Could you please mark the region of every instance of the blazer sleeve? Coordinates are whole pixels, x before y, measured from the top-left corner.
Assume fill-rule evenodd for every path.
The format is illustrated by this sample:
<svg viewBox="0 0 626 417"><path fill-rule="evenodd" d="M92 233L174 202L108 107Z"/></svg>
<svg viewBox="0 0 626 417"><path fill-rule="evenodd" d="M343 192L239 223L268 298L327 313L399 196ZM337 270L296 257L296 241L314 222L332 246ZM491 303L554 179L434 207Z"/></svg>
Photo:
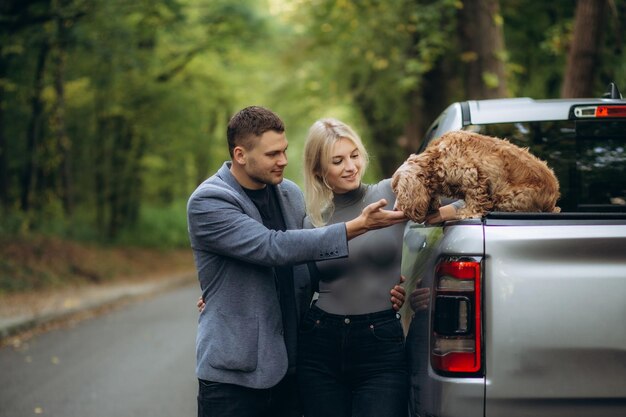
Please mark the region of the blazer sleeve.
<svg viewBox="0 0 626 417"><path fill-rule="evenodd" d="M349 256L345 224L341 223L317 229L277 231L271 230L245 212L236 194L218 186L210 184L193 194L189 200L187 209L189 234L192 248L196 250L208 251L258 265L269 266L287 265Z"/></svg>

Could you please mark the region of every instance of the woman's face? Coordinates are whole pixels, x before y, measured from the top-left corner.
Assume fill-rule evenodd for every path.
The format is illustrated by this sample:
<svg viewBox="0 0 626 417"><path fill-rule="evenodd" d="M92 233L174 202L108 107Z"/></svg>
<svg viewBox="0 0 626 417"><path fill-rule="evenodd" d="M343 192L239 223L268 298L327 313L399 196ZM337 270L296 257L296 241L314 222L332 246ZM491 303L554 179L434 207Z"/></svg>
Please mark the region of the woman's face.
<svg viewBox="0 0 626 417"><path fill-rule="evenodd" d="M362 165L362 157L356 145L350 139L341 138L332 146L330 160L327 165L327 171L325 177L327 183L335 194L343 194L359 187L362 175L361 169Z"/></svg>

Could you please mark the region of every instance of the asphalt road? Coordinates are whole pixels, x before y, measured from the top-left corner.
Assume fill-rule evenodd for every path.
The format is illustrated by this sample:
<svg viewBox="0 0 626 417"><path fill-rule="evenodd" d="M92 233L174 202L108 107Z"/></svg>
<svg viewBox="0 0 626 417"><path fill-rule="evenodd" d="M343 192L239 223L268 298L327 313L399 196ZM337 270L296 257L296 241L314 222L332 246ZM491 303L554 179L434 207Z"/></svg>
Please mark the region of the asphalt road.
<svg viewBox="0 0 626 417"><path fill-rule="evenodd" d="M98 317L80 322L74 326L62 328L38 335L17 347L0 348L0 417L54 416L65 417L183 417L196 415L195 342L197 311L195 304L199 291L196 285L188 285L151 298L135 301Z"/></svg>

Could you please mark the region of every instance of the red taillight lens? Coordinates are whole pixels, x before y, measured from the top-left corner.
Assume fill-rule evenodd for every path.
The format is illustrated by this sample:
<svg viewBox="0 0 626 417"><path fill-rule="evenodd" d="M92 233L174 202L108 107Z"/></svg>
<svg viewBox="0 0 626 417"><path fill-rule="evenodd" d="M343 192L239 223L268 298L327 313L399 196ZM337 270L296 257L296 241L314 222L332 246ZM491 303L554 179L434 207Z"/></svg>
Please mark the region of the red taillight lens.
<svg viewBox="0 0 626 417"><path fill-rule="evenodd" d="M482 330L481 305L481 267L480 260L472 258L470 261L465 258L463 260L445 259L439 262L436 268L435 283L435 307L433 313L431 348L431 364L436 371L448 373L470 373L474 374L481 371L481 334Z"/></svg>
<svg viewBox="0 0 626 417"><path fill-rule="evenodd" d="M596 117L626 117L626 106L598 106L596 110Z"/></svg>

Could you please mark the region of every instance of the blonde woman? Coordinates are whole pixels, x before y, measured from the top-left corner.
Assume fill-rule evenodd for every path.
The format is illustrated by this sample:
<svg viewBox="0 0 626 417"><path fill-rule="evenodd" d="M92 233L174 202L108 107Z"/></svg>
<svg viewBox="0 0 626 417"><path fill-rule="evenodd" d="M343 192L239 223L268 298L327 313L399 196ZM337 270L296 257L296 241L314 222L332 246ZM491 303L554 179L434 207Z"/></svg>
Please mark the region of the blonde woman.
<svg viewBox="0 0 626 417"><path fill-rule="evenodd" d="M403 231L406 224L402 223L357 237L349 242L349 257L316 263L319 286L319 297L307 313L300 327L298 346L298 383L306 417L358 416L393 417L406 416L408 408L408 378L404 346L404 336L399 314L389 306L389 289L397 282L400 275ZM306 227L320 227L351 219L370 203L384 198L388 201L387 209L393 209L395 198L388 179L372 184L364 184L361 180L368 164L368 154L359 136L350 126L336 119L320 119L309 130L304 153L305 199L307 207ZM446 218L450 207L446 207L435 220Z"/></svg>

